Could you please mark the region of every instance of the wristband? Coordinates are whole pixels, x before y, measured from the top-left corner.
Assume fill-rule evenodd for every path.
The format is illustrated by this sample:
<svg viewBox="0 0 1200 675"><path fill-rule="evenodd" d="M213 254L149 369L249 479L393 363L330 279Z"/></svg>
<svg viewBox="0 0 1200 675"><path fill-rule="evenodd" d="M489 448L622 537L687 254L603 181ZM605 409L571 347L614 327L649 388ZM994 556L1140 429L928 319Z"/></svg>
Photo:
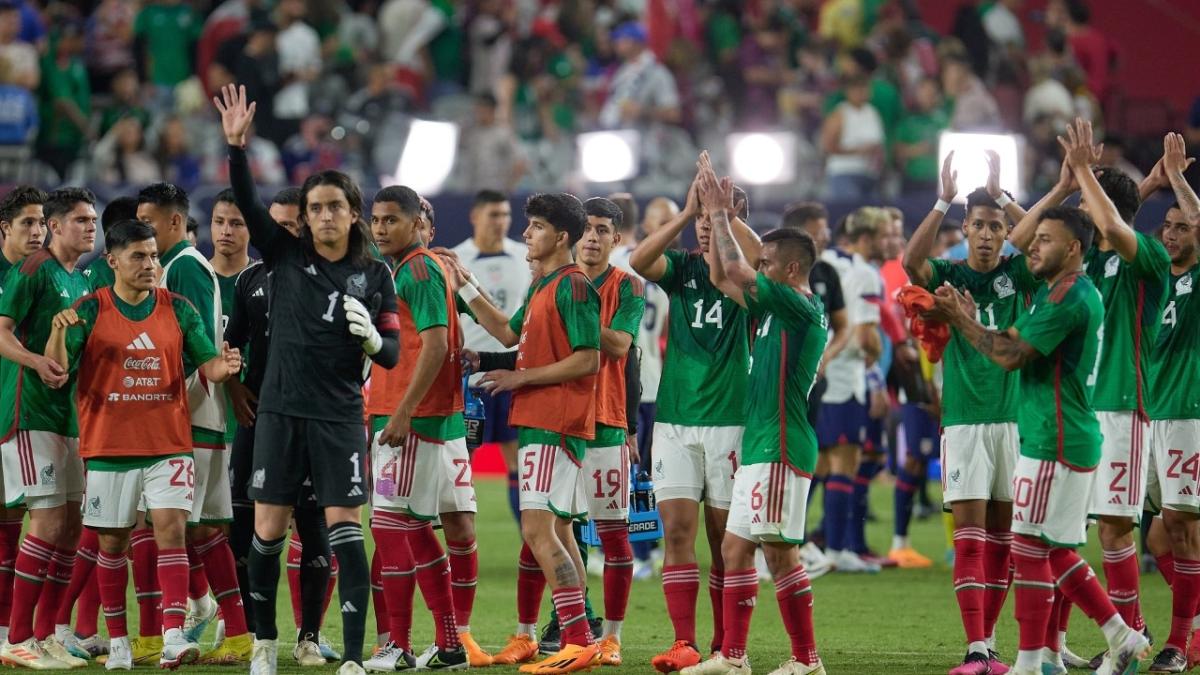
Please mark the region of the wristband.
<svg viewBox="0 0 1200 675"><path fill-rule="evenodd" d="M1001 209L1005 209L1008 205L1012 204L1014 200L1007 194L1003 192L999 195L995 200L997 204Z"/></svg>
<svg viewBox="0 0 1200 675"><path fill-rule="evenodd" d="M932 209L938 211L944 215L947 213L950 207L950 203L940 198L939 198L935 205Z"/></svg>
<svg viewBox="0 0 1200 675"><path fill-rule="evenodd" d="M458 294L465 302L469 304L481 295L479 291L471 284L466 284L459 288Z"/></svg>
<svg viewBox="0 0 1200 675"><path fill-rule="evenodd" d="M478 287L482 286L473 272L469 272L467 278L471 285Z"/></svg>

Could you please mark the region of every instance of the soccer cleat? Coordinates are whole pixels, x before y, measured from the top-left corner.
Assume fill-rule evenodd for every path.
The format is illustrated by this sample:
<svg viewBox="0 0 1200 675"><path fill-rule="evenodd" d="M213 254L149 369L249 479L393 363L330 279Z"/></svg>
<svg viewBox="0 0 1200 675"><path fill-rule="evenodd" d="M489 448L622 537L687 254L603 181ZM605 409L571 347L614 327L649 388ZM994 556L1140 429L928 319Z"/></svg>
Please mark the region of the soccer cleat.
<svg viewBox="0 0 1200 675"><path fill-rule="evenodd" d="M1148 670L1152 673L1182 673L1188 670L1187 657L1179 650L1172 647L1167 647L1162 650L1154 659L1152 664Z"/></svg>
<svg viewBox="0 0 1200 675"><path fill-rule="evenodd" d="M337 672L338 675L366 675L362 665L353 661L347 661L342 663Z"/></svg>
<svg viewBox="0 0 1200 675"><path fill-rule="evenodd" d="M800 550L800 554L801 562L811 580L818 578L833 570L833 564L829 557L814 543L810 541L804 544Z"/></svg>
<svg viewBox="0 0 1200 675"><path fill-rule="evenodd" d="M749 664L745 661L739 662L729 659L719 654L707 660L680 670L681 675L750 675L751 671Z"/></svg>
<svg viewBox="0 0 1200 675"><path fill-rule="evenodd" d="M781 664L780 667L770 673L769 675L826 675L826 672L820 660L813 664L805 664L800 662L794 657L787 661Z"/></svg>
<svg viewBox="0 0 1200 675"><path fill-rule="evenodd" d="M1125 627L1116 639L1110 644L1109 655L1097 670L1100 675L1131 675L1137 672L1140 660L1148 656L1150 649L1150 643L1146 636L1135 630Z"/></svg>
<svg viewBox="0 0 1200 675"><path fill-rule="evenodd" d="M474 639L469 632L461 632L458 636L461 643L466 651L469 663L471 668L486 667L492 665L493 661L492 656L482 649Z"/></svg>
<svg viewBox="0 0 1200 675"><path fill-rule="evenodd" d="M277 675L277 654L278 646L276 640L255 639L250 666L250 675Z"/></svg>
<svg viewBox="0 0 1200 675"><path fill-rule="evenodd" d="M962 663L949 671L949 675L991 675L990 658L984 654L976 652L968 652L965 657Z"/></svg>
<svg viewBox="0 0 1200 675"><path fill-rule="evenodd" d="M111 638L109 646L109 653L105 665L106 670L131 670L133 666L132 652L129 637L122 637L120 638Z"/></svg>
<svg viewBox="0 0 1200 675"><path fill-rule="evenodd" d="M1056 663L1051 663L1043 661L1041 665L1041 675L1067 675L1068 671L1067 668Z"/></svg>
<svg viewBox="0 0 1200 675"><path fill-rule="evenodd" d="M102 638L98 634L83 638L76 636L74 642L77 647L88 654L88 658L95 658L102 655L108 654L110 650L110 645L109 641Z"/></svg>
<svg viewBox="0 0 1200 675"><path fill-rule="evenodd" d="M218 646L202 656L199 662L204 665L237 665L250 662L253 652L253 641L249 633L237 636L228 637Z"/></svg>
<svg viewBox="0 0 1200 675"><path fill-rule="evenodd" d="M198 612L194 613L190 612L185 616L183 631L185 636L189 642L199 643L201 638L208 627L217 617L218 604L205 596L205 604L208 608L208 612Z"/></svg>
<svg viewBox="0 0 1200 675"><path fill-rule="evenodd" d="M1059 653L1065 666L1070 669L1085 669L1096 670L1090 667L1090 662L1075 654L1068 648L1064 642L1060 647Z"/></svg>
<svg viewBox="0 0 1200 675"><path fill-rule="evenodd" d="M188 639L181 629L174 628L167 630L163 638L163 647L159 663L160 668L173 670L182 665L194 663L198 660L200 653L199 645L194 641Z"/></svg>
<svg viewBox="0 0 1200 675"><path fill-rule="evenodd" d="M36 670L59 670L68 669L69 666L45 652L41 644L33 637L15 645L7 641L0 648L0 662L10 666L30 668Z"/></svg>
<svg viewBox="0 0 1200 675"><path fill-rule="evenodd" d="M40 643L45 653L55 659L64 664L69 668L83 668L88 666L88 660L74 656L69 653L61 641L52 634Z"/></svg>
<svg viewBox="0 0 1200 675"><path fill-rule="evenodd" d="M365 670L375 672L392 672L412 669L416 667L416 658L411 653L407 652L392 642L388 642L370 659L363 663Z"/></svg>
<svg viewBox="0 0 1200 675"><path fill-rule="evenodd" d="M293 651L293 657L301 667L320 667L326 665L326 659L321 655L319 645L315 642L311 640L299 640ZM376 655L384 652L391 644L390 642L385 648L378 651ZM364 666L367 670L371 670L369 663L364 663Z"/></svg>
<svg viewBox="0 0 1200 675"><path fill-rule="evenodd" d="M611 635L601 640L599 644L600 651L599 658L600 665L615 666L620 666L622 662L620 639L615 635Z"/></svg>
<svg viewBox="0 0 1200 675"><path fill-rule="evenodd" d="M218 618L214 632L213 649L215 650L221 646L226 636L226 626L224 618Z"/></svg>
<svg viewBox="0 0 1200 675"><path fill-rule="evenodd" d="M928 568L932 566L932 561L929 557L924 556L911 547L899 549L892 549L888 554L888 559L896 562L897 566L903 569L907 569Z"/></svg>
<svg viewBox="0 0 1200 675"><path fill-rule="evenodd" d="M466 670L469 666L467 652L461 646L453 650L431 649L417 659L415 670L419 671L438 670Z"/></svg>
<svg viewBox="0 0 1200 675"><path fill-rule="evenodd" d="M148 665L156 662L161 655L163 647L163 638L160 636L138 636L130 639L134 665Z"/></svg>
<svg viewBox="0 0 1200 675"><path fill-rule="evenodd" d="M681 671L685 668L699 664L701 660L700 654L695 646L683 640L677 640L668 650L652 658L651 664L658 672L667 673Z"/></svg>
<svg viewBox="0 0 1200 675"><path fill-rule="evenodd" d="M321 655L325 658L326 662L337 662L341 660L341 656L326 639L322 632L318 632L318 638L317 642Z"/></svg>
<svg viewBox="0 0 1200 675"><path fill-rule="evenodd" d="M521 634L511 636L503 649L493 656L493 663L497 665L510 665L530 662L538 656L538 645L532 636Z"/></svg>
<svg viewBox="0 0 1200 675"><path fill-rule="evenodd" d="M81 639L68 629L60 634L57 630L56 634L69 654L80 659L89 660L93 658L93 654L81 645Z"/></svg>
<svg viewBox="0 0 1200 675"><path fill-rule="evenodd" d="M546 655L557 653L561 647L561 630L556 617L554 615L543 629L538 645L539 653Z"/></svg>
<svg viewBox="0 0 1200 675"><path fill-rule="evenodd" d="M844 550L833 553L831 557L835 571L849 573L878 573L881 569L879 565L868 562L857 554L848 550Z"/></svg>
<svg viewBox="0 0 1200 675"><path fill-rule="evenodd" d="M539 663L523 666L519 671L538 675L559 675L567 673L589 670L596 665L600 652L599 644L594 643L587 646L568 644L559 651Z"/></svg>
<svg viewBox="0 0 1200 675"><path fill-rule="evenodd" d="M999 653L993 650L989 650L989 663L992 675L1007 675L1010 671L1010 667L1001 661Z"/></svg>

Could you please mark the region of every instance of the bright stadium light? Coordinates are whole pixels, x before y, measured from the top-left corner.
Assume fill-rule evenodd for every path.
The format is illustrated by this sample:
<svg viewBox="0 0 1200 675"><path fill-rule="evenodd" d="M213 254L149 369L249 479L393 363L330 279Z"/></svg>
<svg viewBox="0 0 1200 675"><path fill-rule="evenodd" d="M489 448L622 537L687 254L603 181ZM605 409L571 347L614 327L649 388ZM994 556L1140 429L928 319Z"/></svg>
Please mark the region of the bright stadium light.
<svg viewBox="0 0 1200 675"><path fill-rule="evenodd" d="M1000 178L1001 188L1012 194L1015 199L1021 199L1020 160L1018 137L1012 135L944 132L939 137L938 162L939 168L951 150L956 154L951 167L959 173L957 178L958 194L954 202L964 203L968 194L976 188L985 186L988 176L988 168L984 152L991 149L999 154L1001 167Z"/></svg>
<svg viewBox="0 0 1200 675"><path fill-rule="evenodd" d="M639 160L638 145L640 141L640 134L633 130L619 130L582 133L577 136L577 145L580 167L585 180L591 183L607 183L627 180L637 175Z"/></svg>
<svg viewBox="0 0 1200 675"><path fill-rule="evenodd" d="M459 132L458 126L453 123L423 120L413 120L398 163L395 176L381 179L381 183L404 184L423 196L437 194L446 182L454 166Z"/></svg>
<svg viewBox="0 0 1200 675"><path fill-rule="evenodd" d="M732 177L737 182L753 185L777 184L790 182L795 176L795 137L787 133L755 133L731 133L727 139L727 147L732 160Z"/></svg>

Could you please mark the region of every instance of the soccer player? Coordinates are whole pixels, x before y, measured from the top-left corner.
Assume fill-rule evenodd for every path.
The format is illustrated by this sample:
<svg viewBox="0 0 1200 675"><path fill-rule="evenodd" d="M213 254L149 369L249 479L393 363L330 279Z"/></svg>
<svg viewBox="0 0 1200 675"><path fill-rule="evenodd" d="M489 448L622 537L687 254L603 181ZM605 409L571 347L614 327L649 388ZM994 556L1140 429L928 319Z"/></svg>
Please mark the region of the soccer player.
<svg viewBox="0 0 1200 675"><path fill-rule="evenodd" d="M372 530L386 569L413 574L434 617L437 650L414 660L406 633L411 623L411 602L404 626L391 625L392 641L365 664L368 669L385 673L409 668L444 669L468 666L468 656L458 633L447 556L431 525L443 511L448 515L474 511L465 425L462 415L462 371L458 315L445 267L424 245L417 228L423 218L421 198L406 186L392 186L379 191L373 199L371 218L373 235L381 254L395 260L394 273L402 336L401 350L414 358L393 369L373 366L366 410L372 417ZM397 577L386 573L383 578L386 592Z"/></svg>
<svg viewBox="0 0 1200 675"><path fill-rule="evenodd" d="M136 221L123 221L106 231L107 260L116 269L115 284L87 296L55 316L44 353L75 374L80 433L80 453L88 463L85 524L98 530L100 546L97 574L110 640L107 670L131 669L134 663L124 615L128 574L126 559L129 537L143 502L153 520L158 549L156 568L163 594L163 646L159 662L161 668L174 668L199 658L199 646L183 634L189 560L185 548L185 527L193 502L194 479L185 362L196 363L208 381L221 382L240 369L240 355L236 349L215 349L199 313L184 298L156 286L158 257L154 228Z"/></svg>
<svg viewBox="0 0 1200 675"><path fill-rule="evenodd" d="M1149 652L1149 641L1125 622L1099 584L1091 568L1074 550L1086 542L1086 522L1092 498L1095 470L1101 459L1101 428L1090 402L1100 366L1101 341L1107 337L1101 296L1082 268L1097 227L1085 211L1071 207L1053 207L1041 211L1034 239L1028 246L1030 272L1045 282L1013 326L1004 331L988 328L976 318L978 309L974 302L949 285L937 289L935 310L926 316L948 323L982 354L1007 371L1020 370L1018 424L1021 445L1013 480L1014 583L1020 647L1013 675L1042 674L1043 663L1055 657L1054 595L1057 589L1101 627L1110 650L1101 672L1136 672L1137 662ZM1073 148L1069 162L1092 150L1090 146Z"/></svg>
<svg viewBox="0 0 1200 675"><path fill-rule="evenodd" d="M10 269L23 259L35 253L43 247L48 234L42 208L47 194L36 187L20 185L7 192L0 202L0 231L3 235L3 245L0 251L0 281Z"/></svg>
<svg viewBox="0 0 1200 675"><path fill-rule="evenodd" d="M252 675L274 675L277 669L277 628L275 624L275 602L280 571L279 564L291 511L305 482L309 481L328 523L330 545L342 568L339 580L344 646L340 675L361 675L362 642L369 596L369 570L359 514L369 488L365 483L367 450L362 393L364 357L389 368L398 363L398 322L394 287L386 266L371 256L369 231L362 219L361 192L346 175L331 170L310 176L302 187L300 237L294 237L271 220L260 205L244 148L256 107L246 99L245 88L228 85L215 100L229 147L231 181L237 203L250 228L251 243L263 256L264 265L272 274L268 330L270 347L256 414L255 446L249 494L255 501L255 534L248 564L256 623Z"/></svg>
<svg viewBox="0 0 1200 675"><path fill-rule="evenodd" d="M96 229L95 197L87 189L67 187L50 192L43 206L52 242L9 272L0 300L0 414L0 427L5 435L0 447L4 463L5 503L24 506L29 511L29 525L14 562L15 578L8 639L0 649L0 661L38 669L86 666L86 661L68 654L54 633L58 604L69 583L81 526L80 509L84 484L70 374L56 362L42 355L54 315L87 293L87 281L76 266L80 257L93 249Z"/></svg>
<svg viewBox="0 0 1200 675"><path fill-rule="evenodd" d="M117 223L126 220L137 220L137 211L138 201L136 196L120 196L113 199L106 204L101 214L101 225L104 232ZM87 277L92 290L97 290L106 286L111 286L115 280L114 272L108 264L106 255L99 255L88 264L83 273Z"/></svg>
<svg viewBox="0 0 1200 675"><path fill-rule="evenodd" d="M561 630L563 649L529 669L536 673L559 673L591 668L600 649L593 641L583 605L585 573L571 525L572 520L587 515L587 505L581 473L587 442L595 438L596 404L596 374L600 367L601 332L599 295L579 267L572 262L571 251L582 236L588 220L582 203L571 194L534 194L526 203L525 214L530 222L524 234L529 258L542 272L521 308L510 320L483 298L471 283L458 290L487 331L506 347L518 346L517 369L486 372L480 384L494 393L514 391L510 422L518 428L521 522L524 545L520 556L518 580L518 629L503 650L493 657L497 665L532 661L538 653L536 625L544 587L549 583Z"/></svg>
<svg viewBox="0 0 1200 675"><path fill-rule="evenodd" d="M1138 186L1127 176L1111 166L1092 171L1101 153L1092 144L1091 124L1077 119L1061 142L1068 150L1058 184L1030 211L1036 215L1045 205L1056 204L1078 189L1082 195L1081 208L1089 212L1100 231L1094 245L1085 257L1087 273L1105 300L1105 337L1100 357L1103 376L1097 383L1094 402L1103 437L1103 456L1098 469L1090 514L1099 517L1099 533L1109 594L1127 624L1141 630L1145 627L1138 602L1139 566L1133 535L1135 522L1141 518L1147 475L1150 431L1145 405L1155 394L1146 387L1146 377L1167 293L1169 257L1162 243L1130 226L1140 205ZM1012 232L1011 241L1020 248L1030 245L1029 215ZM1099 665L1100 655L1092 660Z"/></svg>
<svg viewBox="0 0 1200 675"><path fill-rule="evenodd" d="M953 329L943 355L942 435L943 497L954 517L954 588L969 649L962 664L950 671L951 675L969 675L998 670L993 631L1007 594L1009 580L1012 508L1012 478L1020 448L1016 424L1020 399L1017 372L1001 368L975 349L961 332ZM939 199L909 240L903 262L911 283L934 291L946 284L973 296L979 321L990 330L1007 331L1025 311L1030 297L1042 283L1030 272L1025 255L1002 256L1002 247L1013 223L1025 213L999 186L999 156L989 155L988 186L969 193L962 230L968 242L968 259L959 263L933 257L943 219L957 195L957 171L952 170L953 152L942 163ZM901 465L896 481L910 484L919 479Z"/></svg>
<svg viewBox="0 0 1200 675"><path fill-rule="evenodd" d="M748 635L759 586L754 554L761 545L775 582L777 600L791 644L792 657L771 675L824 675L825 671L815 648L810 581L800 561L799 546L804 541L808 490L817 458L816 434L808 421L808 393L814 382L827 339L828 326L819 299L808 289L808 272L817 258L814 242L805 234L793 229L779 229L764 235L757 271L749 265L732 233L726 208L734 202L730 179L717 180L705 152L701 157L698 190L702 206L711 216L714 249L707 254L714 281L720 290L746 308L758 325L745 405L746 427L722 549L726 572L723 600L725 630L720 652L702 663L681 670L686 675L732 675L752 672L746 658Z"/></svg>
<svg viewBox="0 0 1200 675"><path fill-rule="evenodd" d="M497 308L507 316L512 315L526 296L531 282L526 246L507 237L512 220L510 203L506 194L492 190L482 190L475 195L470 213L473 236L452 249L459 261L481 284L481 290L493 300ZM486 414L483 441L499 443L508 473L508 488L509 504L515 518L520 521L517 454L518 446L516 429L509 424L512 394L508 392L491 393L485 390L480 393ZM502 351L500 343L475 321L463 322L464 348L476 352ZM471 385L478 386L477 376Z"/></svg>
<svg viewBox="0 0 1200 675"><path fill-rule="evenodd" d="M629 261L642 277L659 285L670 297L667 346L659 389L653 437L655 498L664 526L663 590L674 632L673 646L651 660L659 672L670 672L700 662L695 625L700 573L695 553L698 503L704 500L704 524L712 559L708 584L714 620L713 652L721 642L721 603L723 568L719 549L730 504L742 435L749 356L748 319L743 308L720 293L711 283L709 265L703 256L710 244L710 215L701 208L694 184L679 216L642 240ZM744 251L752 265L757 263L759 247L756 237L739 217L734 223ZM667 250L694 218L699 251Z"/></svg>

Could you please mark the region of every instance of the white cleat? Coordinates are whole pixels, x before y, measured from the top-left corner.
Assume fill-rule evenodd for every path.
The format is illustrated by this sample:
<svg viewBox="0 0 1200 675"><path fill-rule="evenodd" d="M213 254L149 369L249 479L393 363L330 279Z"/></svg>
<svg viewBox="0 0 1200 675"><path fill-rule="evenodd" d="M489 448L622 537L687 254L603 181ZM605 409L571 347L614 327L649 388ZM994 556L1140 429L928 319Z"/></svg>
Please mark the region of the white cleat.
<svg viewBox="0 0 1200 675"><path fill-rule="evenodd" d="M820 660L813 664L803 664L794 657L788 661L781 664L779 668L771 672L769 675L826 675L826 672Z"/></svg>
<svg viewBox="0 0 1200 675"><path fill-rule="evenodd" d="M86 638L76 638L76 645L82 650L88 653L93 659L101 655L108 654L110 649L110 644L97 634Z"/></svg>
<svg viewBox="0 0 1200 675"><path fill-rule="evenodd" d="M119 638L112 638L109 643L108 651L109 655L105 665L106 670L129 670L133 669L132 650L128 636Z"/></svg>
<svg viewBox="0 0 1200 675"><path fill-rule="evenodd" d="M46 653L36 638L31 637L25 641L15 644L6 641L0 649L0 661L6 665L29 668L35 670L63 670L71 667Z"/></svg>
<svg viewBox="0 0 1200 675"><path fill-rule="evenodd" d="M52 635L41 641L41 645L44 652L48 655L64 664L69 668L84 668L88 666L88 661L70 654L64 644L58 640L58 638Z"/></svg>
<svg viewBox="0 0 1200 675"><path fill-rule="evenodd" d="M216 624L216 625L212 649L215 651L221 647L226 636L226 628L224 619L219 619Z"/></svg>
<svg viewBox="0 0 1200 675"><path fill-rule="evenodd" d="M397 666L399 662L403 660L404 654L403 650L392 642L388 642L369 659L363 665L366 671L375 672L394 672L400 669Z"/></svg>
<svg viewBox="0 0 1200 675"><path fill-rule="evenodd" d="M318 644L310 640L301 640L297 644L292 653L293 657L301 667L317 667L326 665L326 661L320 652L320 648Z"/></svg>
<svg viewBox="0 0 1200 675"><path fill-rule="evenodd" d="M277 675L277 640L264 640L256 639L254 643L250 667L250 675Z"/></svg>
<svg viewBox="0 0 1200 675"><path fill-rule="evenodd" d="M836 571L848 573L877 573L881 571L880 566L863 560L858 554L848 550L834 552L832 555L832 563Z"/></svg>
<svg viewBox="0 0 1200 675"><path fill-rule="evenodd" d="M1090 661L1081 657L1070 651L1064 640L1060 647L1059 653L1064 664L1067 668L1074 669L1086 669L1090 667Z"/></svg>
<svg viewBox="0 0 1200 675"><path fill-rule="evenodd" d="M159 663L160 668L173 670L181 665L186 665L196 662L201 654L199 644L187 638L182 630L177 628L173 628L166 631L163 638L163 648Z"/></svg>
<svg viewBox="0 0 1200 675"><path fill-rule="evenodd" d="M339 668L337 672L338 675L366 675L363 666L353 661L345 661Z"/></svg>
<svg viewBox="0 0 1200 675"><path fill-rule="evenodd" d="M1126 626L1109 646L1109 650L1100 668L1096 670L1096 675L1130 675L1137 672L1141 660L1149 656L1151 646L1148 639L1140 632Z"/></svg>
<svg viewBox="0 0 1200 675"><path fill-rule="evenodd" d="M681 671L681 675L751 675L751 669L748 662L744 660L740 662L729 659L720 654L716 654L707 660L696 665L685 668Z"/></svg>
<svg viewBox="0 0 1200 675"><path fill-rule="evenodd" d="M817 545L812 542L807 542L800 550L800 555L801 561L811 581L830 572L833 568L833 563Z"/></svg>

